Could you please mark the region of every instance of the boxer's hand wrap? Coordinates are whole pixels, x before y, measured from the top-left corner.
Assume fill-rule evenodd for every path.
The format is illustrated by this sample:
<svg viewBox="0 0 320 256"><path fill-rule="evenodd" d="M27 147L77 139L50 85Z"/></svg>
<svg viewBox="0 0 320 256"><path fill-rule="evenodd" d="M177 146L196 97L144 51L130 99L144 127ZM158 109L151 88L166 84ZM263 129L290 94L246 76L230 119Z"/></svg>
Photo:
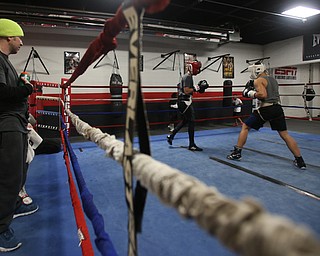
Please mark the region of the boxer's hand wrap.
<svg viewBox="0 0 320 256"><path fill-rule="evenodd" d="M200 88L198 84L194 84L193 89L195 89L193 90L197 92L201 89Z"/></svg>

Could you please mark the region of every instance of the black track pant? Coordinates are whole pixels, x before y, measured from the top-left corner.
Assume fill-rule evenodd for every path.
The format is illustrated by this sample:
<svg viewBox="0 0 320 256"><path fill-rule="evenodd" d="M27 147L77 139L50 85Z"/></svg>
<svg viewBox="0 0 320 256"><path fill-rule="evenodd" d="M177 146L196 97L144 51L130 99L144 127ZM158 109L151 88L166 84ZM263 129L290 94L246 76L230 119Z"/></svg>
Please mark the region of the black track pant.
<svg viewBox="0 0 320 256"><path fill-rule="evenodd" d="M180 130L183 127L187 124L188 124L189 145L190 146L194 146L195 144L194 139L195 121L195 114L193 106L193 104L191 104L186 110L185 108L183 114L180 107L179 107L182 117L182 119L177 125L174 129L171 136L174 138L174 137ZM180 106L179 102L178 101L178 106Z"/></svg>
<svg viewBox="0 0 320 256"><path fill-rule="evenodd" d="M27 163L26 165L27 143L27 134L19 132L0 132L0 233L4 232L10 225L11 223L14 212L21 202L18 195L20 190L26 179Z"/></svg>

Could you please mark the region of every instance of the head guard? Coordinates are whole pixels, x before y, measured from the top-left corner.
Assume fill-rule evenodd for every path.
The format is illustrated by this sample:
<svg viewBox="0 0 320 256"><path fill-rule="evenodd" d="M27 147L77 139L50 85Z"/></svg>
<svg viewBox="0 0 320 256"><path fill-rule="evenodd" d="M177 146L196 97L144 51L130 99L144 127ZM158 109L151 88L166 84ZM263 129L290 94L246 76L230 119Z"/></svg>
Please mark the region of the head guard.
<svg viewBox="0 0 320 256"><path fill-rule="evenodd" d="M24 33L22 29L19 24L11 20L7 19L0 19L0 36L3 37L7 37L16 36L20 37L24 36Z"/></svg>
<svg viewBox="0 0 320 256"><path fill-rule="evenodd" d="M261 63L258 63L250 65L249 64L248 71L251 72L250 78L252 79L256 79L258 76L259 75L265 71L266 69L265 65Z"/></svg>
<svg viewBox="0 0 320 256"><path fill-rule="evenodd" d="M189 70L192 75L196 75L200 73L200 70L202 66L202 63L200 61L194 60L195 61L190 61L186 62L186 65L188 72Z"/></svg>

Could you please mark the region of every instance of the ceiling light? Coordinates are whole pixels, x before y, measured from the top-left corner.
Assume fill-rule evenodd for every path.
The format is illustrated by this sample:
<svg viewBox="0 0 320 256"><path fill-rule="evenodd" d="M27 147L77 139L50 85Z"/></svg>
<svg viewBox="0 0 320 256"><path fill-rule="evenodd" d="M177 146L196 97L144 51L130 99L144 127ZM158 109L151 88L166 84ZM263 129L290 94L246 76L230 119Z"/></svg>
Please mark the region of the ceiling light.
<svg viewBox="0 0 320 256"><path fill-rule="evenodd" d="M315 9L301 6L297 6L297 7L287 10L283 12L282 13L282 14L295 17L304 18L305 18L316 15L320 13L320 10Z"/></svg>

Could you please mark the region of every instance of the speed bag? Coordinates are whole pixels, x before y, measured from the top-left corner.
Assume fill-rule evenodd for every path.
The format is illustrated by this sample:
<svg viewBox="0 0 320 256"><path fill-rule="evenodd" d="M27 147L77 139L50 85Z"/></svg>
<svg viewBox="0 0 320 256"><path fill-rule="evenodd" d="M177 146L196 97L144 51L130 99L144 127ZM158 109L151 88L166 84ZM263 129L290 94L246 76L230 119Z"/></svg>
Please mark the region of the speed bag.
<svg viewBox="0 0 320 256"><path fill-rule="evenodd" d="M119 75L121 74L113 73L112 74L110 78L110 92L111 96L112 104L113 111L121 111L122 105L122 84L123 86L122 77Z"/></svg>

